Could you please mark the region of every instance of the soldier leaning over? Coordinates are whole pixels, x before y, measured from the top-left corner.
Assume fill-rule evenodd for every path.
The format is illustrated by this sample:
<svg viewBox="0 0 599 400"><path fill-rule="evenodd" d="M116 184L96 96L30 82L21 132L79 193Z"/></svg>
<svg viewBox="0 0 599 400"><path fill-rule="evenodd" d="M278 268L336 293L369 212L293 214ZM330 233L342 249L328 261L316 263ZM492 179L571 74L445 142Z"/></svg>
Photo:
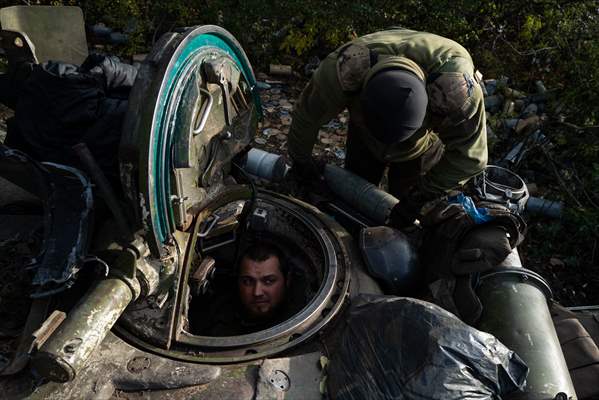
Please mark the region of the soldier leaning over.
<svg viewBox="0 0 599 400"><path fill-rule="evenodd" d="M375 184L379 183L388 165L389 192L402 200L392 214L392 223L399 226L411 224L423 202L443 195L450 190L458 188L485 168L487 161L486 126L483 96L479 83L481 76L475 70L469 53L456 42L433 34L402 29L392 29L363 36L339 48L323 60L301 95L294 114L289 136L289 152L296 174L306 179L319 179L322 170L311 154L320 127L346 108L350 113L345 168Z"/></svg>

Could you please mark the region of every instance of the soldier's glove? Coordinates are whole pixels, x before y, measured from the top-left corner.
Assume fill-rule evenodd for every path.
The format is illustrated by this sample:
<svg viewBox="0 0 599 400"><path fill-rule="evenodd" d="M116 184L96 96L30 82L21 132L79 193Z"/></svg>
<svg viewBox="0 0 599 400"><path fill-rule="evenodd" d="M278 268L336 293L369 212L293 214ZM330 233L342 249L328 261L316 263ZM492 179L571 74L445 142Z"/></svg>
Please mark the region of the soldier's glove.
<svg viewBox="0 0 599 400"><path fill-rule="evenodd" d="M419 219L421 206L407 198L401 200L395 205L391 211L389 218L388 225L394 228L399 229L404 229L413 226L416 219Z"/></svg>
<svg viewBox="0 0 599 400"><path fill-rule="evenodd" d="M299 198L305 198L312 193L317 193L322 191L325 184L323 175L326 162L323 160L311 158L306 162L293 161L292 167L286 176L282 190L287 193Z"/></svg>
<svg viewBox="0 0 599 400"><path fill-rule="evenodd" d="M451 269L454 275L463 275L484 272L492 269L501 263L511 253L512 249L506 229L500 225L491 223L474 227L461 241L460 246L454 258Z"/></svg>
<svg viewBox="0 0 599 400"><path fill-rule="evenodd" d="M389 225L398 229L407 228L413 226L416 219L422 220L423 208L427 210L428 204L433 204L439 197L439 195L434 193L430 193L416 186L410 191L409 194L401 198L399 203L394 206L390 214L388 223Z"/></svg>

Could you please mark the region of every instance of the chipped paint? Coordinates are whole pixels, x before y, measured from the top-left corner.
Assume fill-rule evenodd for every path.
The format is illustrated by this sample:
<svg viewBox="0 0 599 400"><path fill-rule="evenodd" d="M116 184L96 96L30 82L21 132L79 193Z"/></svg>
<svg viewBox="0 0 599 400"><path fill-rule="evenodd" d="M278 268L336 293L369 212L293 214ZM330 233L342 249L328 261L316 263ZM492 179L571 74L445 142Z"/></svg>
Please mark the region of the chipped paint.
<svg viewBox="0 0 599 400"><path fill-rule="evenodd" d="M143 230L146 232L150 232L150 228L148 224L148 220L150 216L150 213L146 206L145 198L143 194L144 193L139 193L138 198L139 196L139 205L141 212Z"/></svg>
<svg viewBox="0 0 599 400"><path fill-rule="evenodd" d="M530 347L534 347L534 342L531 335L528 333L525 334L525 335L527 339L530 346Z"/></svg>

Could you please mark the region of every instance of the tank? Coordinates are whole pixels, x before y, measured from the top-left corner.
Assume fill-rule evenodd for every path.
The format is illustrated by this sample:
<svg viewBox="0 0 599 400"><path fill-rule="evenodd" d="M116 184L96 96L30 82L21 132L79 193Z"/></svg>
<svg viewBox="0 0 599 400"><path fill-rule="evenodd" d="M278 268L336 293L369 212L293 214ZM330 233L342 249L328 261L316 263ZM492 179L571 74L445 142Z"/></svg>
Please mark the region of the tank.
<svg viewBox="0 0 599 400"><path fill-rule="evenodd" d="M411 247L419 238L390 232L391 228L367 229L383 224L390 208L399 201L373 188L368 189L383 205L354 204L344 171L329 167L329 185L341 188L329 202L317 204L257 185L243 168L262 112L256 79L245 52L230 32L208 24L162 35L140 68L131 93L117 153L120 175L117 183L108 179L86 146L75 146L81 169L41 162L4 146L0 147L0 172L5 190L0 209L22 215L33 209L30 229L18 218L21 230L41 229L40 247L32 273L31 307L12 358L1 367L0 389L6 398L57 399L163 398L318 399L325 397L327 364L339 349L339 334L347 322L348 310L366 296L397 295L393 290L416 280L418 262ZM240 256L256 242L273 243L284 253L294 284L292 310L274 324L247 329L242 333L213 333L214 317L238 318L221 299L234 292ZM386 275L389 267L406 257L409 261L399 274ZM359 232L373 236L367 249L359 248ZM509 314L500 304L492 304L498 315ZM545 298L539 298L536 307L546 311ZM401 241L398 246L386 245L390 237ZM365 265L383 259L385 265ZM410 276L410 282L399 282L402 276Z"/></svg>

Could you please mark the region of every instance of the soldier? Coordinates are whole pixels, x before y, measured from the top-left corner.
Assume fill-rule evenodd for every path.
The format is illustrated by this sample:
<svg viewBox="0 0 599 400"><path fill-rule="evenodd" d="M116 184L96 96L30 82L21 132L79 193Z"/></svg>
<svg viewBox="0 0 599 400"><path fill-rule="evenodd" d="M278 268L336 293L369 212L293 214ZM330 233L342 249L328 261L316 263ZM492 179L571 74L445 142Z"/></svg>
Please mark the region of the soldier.
<svg viewBox="0 0 599 400"><path fill-rule="evenodd" d="M280 251L274 246L263 243L249 248L245 253L240 262L238 281L239 298L246 315L249 319L260 322L269 321L275 318L280 311L285 299L288 285L288 275L287 266Z"/></svg>
<svg viewBox="0 0 599 400"><path fill-rule="evenodd" d="M472 177L483 171L487 162L486 125L483 95L479 82L482 77L475 70L469 53L456 42L433 34L402 29L392 29L363 36L339 48L323 60L301 95L295 110L289 136L289 154L292 160L295 175L304 180L321 179L323 164L312 157L312 150L320 127L347 107L350 114L346 148L345 168L375 184L379 183L387 166L390 193L402 200L392 212L391 222L398 226L410 225L414 220L422 204L461 186Z"/></svg>
<svg viewBox="0 0 599 400"><path fill-rule="evenodd" d="M289 275L288 266L283 254L276 245L265 242L261 242L248 247L245 251L239 264L237 272L236 293L223 293L215 299L207 316L203 315L193 315L194 330L203 335L216 336L227 336L245 334L269 328L283 321L296 312L298 308L305 304L292 304L289 294L291 279ZM204 312L205 305L201 304L198 308Z"/></svg>

